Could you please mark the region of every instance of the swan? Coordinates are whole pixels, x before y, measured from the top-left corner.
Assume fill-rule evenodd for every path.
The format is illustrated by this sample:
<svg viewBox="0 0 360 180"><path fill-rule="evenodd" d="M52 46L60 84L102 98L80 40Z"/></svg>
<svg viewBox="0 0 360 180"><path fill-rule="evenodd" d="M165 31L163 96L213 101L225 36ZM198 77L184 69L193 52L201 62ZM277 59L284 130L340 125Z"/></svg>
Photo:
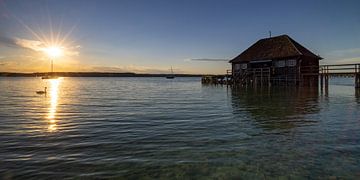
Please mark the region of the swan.
<svg viewBox="0 0 360 180"><path fill-rule="evenodd" d="M46 94L47 92L47 86L46 88L45 86L44 91L36 91L37 94Z"/></svg>

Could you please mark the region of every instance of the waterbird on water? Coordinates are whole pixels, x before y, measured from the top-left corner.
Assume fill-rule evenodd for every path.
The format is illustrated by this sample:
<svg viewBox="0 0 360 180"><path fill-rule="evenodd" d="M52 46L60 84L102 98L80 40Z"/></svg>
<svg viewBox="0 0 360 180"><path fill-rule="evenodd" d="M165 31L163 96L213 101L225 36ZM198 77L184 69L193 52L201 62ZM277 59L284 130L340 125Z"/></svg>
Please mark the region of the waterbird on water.
<svg viewBox="0 0 360 180"><path fill-rule="evenodd" d="M40 95L48 93L47 92L47 87L44 87L44 91L36 91L36 94L40 94Z"/></svg>

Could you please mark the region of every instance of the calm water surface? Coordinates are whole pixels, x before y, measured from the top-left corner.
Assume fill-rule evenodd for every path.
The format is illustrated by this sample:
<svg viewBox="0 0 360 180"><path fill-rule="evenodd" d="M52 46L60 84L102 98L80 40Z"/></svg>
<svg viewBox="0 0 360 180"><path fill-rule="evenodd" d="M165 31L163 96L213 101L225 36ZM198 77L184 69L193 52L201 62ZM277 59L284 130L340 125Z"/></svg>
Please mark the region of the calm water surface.
<svg viewBox="0 0 360 180"><path fill-rule="evenodd" d="M43 80L35 78L0 78L0 179L79 178L105 178L196 179L267 178L346 178L355 179L360 177L360 92L356 92L351 79L334 79L328 91L313 89L277 88L265 89L237 89L218 86L202 86L199 78L177 78L173 80L162 78L65 78L57 80ZM48 89L47 96L36 95L35 91L42 90L45 85Z"/></svg>

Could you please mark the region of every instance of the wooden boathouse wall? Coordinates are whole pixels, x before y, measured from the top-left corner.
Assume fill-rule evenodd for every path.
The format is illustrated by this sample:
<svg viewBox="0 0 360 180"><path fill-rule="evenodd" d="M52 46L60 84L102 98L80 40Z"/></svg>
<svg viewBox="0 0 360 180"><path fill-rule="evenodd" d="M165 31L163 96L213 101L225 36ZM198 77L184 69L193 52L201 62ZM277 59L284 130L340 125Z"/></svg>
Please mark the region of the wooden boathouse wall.
<svg viewBox="0 0 360 180"><path fill-rule="evenodd" d="M232 64L232 72L231 70L233 84L244 85L290 85L313 86L317 86L318 82L319 68L319 62L322 58L320 56L316 55L286 35L283 35L275 37L262 39L258 41L229 62Z"/></svg>
<svg viewBox="0 0 360 180"><path fill-rule="evenodd" d="M269 86L274 85L297 86L307 86L318 87L320 78L321 88L327 88L330 77L337 76L354 77L355 81L355 87L360 89L360 64L347 64L325 65L319 65L319 61L322 59L320 56L316 55L294 40L287 35L276 36L276 37L261 39L230 61L232 69L227 71L226 75L208 76L204 76L202 79L202 83L207 84L221 84L247 86Z"/></svg>

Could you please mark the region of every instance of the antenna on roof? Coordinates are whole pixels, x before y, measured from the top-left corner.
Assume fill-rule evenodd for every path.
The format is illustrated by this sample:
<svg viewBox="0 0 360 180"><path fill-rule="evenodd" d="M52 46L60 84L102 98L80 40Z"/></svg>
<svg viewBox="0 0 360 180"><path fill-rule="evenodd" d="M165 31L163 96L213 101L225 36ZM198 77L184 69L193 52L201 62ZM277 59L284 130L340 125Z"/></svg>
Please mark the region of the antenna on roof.
<svg viewBox="0 0 360 180"><path fill-rule="evenodd" d="M271 39L272 36L271 31L269 31L269 36Z"/></svg>

